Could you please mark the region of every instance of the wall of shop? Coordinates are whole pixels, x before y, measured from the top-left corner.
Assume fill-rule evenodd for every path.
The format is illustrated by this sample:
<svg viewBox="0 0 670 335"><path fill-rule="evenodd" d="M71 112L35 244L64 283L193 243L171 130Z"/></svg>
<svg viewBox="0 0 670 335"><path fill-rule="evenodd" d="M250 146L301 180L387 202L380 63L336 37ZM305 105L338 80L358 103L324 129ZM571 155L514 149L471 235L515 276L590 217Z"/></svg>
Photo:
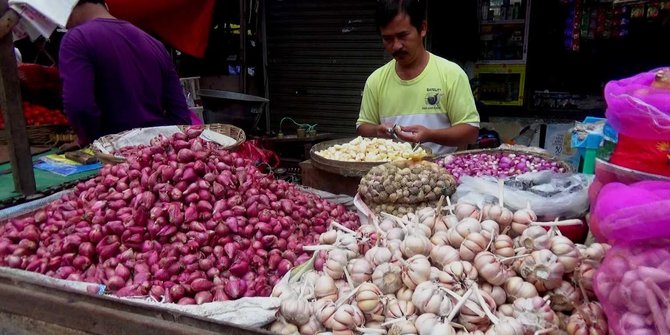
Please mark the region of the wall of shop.
<svg viewBox="0 0 670 335"><path fill-rule="evenodd" d="M374 22L375 0L317 0L311 1L289 0L272 0L267 3L268 70L270 81L270 104L272 127L275 132L282 118L290 117L301 123L318 124L317 131L348 135L355 133L355 124L359 111L362 91L366 79L373 71L387 61ZM295 133L295 127L286 125L283 130L286 134Z"/></svg>

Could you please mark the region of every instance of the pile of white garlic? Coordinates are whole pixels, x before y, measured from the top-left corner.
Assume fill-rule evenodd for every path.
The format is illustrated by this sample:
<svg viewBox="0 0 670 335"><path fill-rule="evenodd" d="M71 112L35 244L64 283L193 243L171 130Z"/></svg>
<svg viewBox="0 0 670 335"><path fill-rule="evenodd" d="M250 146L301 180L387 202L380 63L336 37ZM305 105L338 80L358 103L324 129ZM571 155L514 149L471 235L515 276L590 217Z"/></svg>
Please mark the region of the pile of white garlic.
<svg viewBox="0 0 670 335"><path fill-rule="evenodd" d="M499 205L489 205L479 208L467 205L444 206L441 198L436 208L427 208L400 218L385 213L372 220L373 225L363 225L355 232L333 223L332 230L322 234L319 246L305 247L326 256L322 262L316 261L318 271L305 271L304 267L293 273L292 283L278 285L272 294L282 300L277 320L269 330L282 334L404 334L437 335L476 334L522 335L539 334L599 335L608 333L607 322L601 307L594 299L592 280L594 272L609 247L603 244L577 245L562 235L556 227L574 223L570 220L539 224L534 212L528 208L514 213Z"/></svg>

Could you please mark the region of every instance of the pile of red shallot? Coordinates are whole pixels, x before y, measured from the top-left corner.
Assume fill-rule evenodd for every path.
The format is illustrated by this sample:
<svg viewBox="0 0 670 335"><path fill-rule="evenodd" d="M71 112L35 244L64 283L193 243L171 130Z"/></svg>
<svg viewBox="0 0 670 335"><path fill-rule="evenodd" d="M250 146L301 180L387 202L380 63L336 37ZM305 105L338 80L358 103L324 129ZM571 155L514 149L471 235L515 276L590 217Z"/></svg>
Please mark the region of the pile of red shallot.
<svg viewBox="0 0 670 335"><path fill-rule="evenodd" d="M532 172L550 170L556 172L566 172L565 169L556 162L528 154L518 153L506 153L499 152L495 153L482 153L455 155L449 155L436 162L443 167L458 180L463 176L483 176L508 177L520 175L528 172Z"/></svg>
<svg viewBox="0 0 670 335"><path fill-rule="evenodd" d="M97 177L77 185L73 192L29 216L9 221L0 227L0 265L31 271L63 279L104 284L109 292L119 296L149 296L157 301L190 304L229 300L251 296L269 296L273 287L288 270L310 258L302 246L315 243L333 219L354 230L359 226L357 214L262 173L248 161L233 152L221 150L218 145L199 138L202 128L192 127L169 138L160 136L152 140L150 145L124 148L120 152L126 159L125 163L104 166Z"/></svg>
<svg viewBox="0 0 670 335"><path fill-rule="evenodd" d="M368 225L352 230L333 223L333 229L320 236L320 245L304 248L320 252L314 263L316 271L308 271L303 267L296 269L288 283L283 282L274 287L273 295L281 299L278 320L270 326L270 330L282 334L314 334L327 331L337 334L398 334L443 335L477 334L482 335L582 334L605 335L608 331L607 321L600 304L594 300L592 277L609 246L601 244L577 245L560 234L556 227L576 223L578 219L541 224L530 208L513 212L499 205L487 205L482 208L461 204L444 213L441 199L436 208L426 208L400 218L385 213Z"/></svg>

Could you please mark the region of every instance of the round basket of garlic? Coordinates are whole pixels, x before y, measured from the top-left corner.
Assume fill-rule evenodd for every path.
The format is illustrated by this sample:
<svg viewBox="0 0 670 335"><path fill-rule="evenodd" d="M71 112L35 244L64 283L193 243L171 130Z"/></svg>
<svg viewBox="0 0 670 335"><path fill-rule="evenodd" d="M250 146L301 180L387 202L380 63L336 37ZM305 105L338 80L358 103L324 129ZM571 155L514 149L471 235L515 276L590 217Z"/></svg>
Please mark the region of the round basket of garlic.
<svg viewBox="0 0 670 335"><path fill-rule="evenodd" d="M340 139L318 143L311 148L310 154L313 165L322 170L336 174L349 177L362 177L375 166L395 161L412 159L419 160L430 157L432 154L431 149L421 146L414 147L411 143L388 139L356 137L352 139L350 138Z"/></svg>

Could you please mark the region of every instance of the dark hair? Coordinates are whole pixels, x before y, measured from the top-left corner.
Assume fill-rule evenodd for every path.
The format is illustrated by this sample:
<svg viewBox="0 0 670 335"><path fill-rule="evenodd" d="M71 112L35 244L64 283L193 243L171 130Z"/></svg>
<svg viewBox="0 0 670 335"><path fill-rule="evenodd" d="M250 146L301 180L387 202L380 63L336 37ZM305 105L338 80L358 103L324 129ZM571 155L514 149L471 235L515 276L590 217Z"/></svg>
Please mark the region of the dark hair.
<svg viewBox="0 0 670 335"><path fill-rule="evenodd" d="M387 26L398 14L406 14L409 16L411 24L420 31L424 20L426 19L426 0L378 0L377 3L376 17L377 27L379 28Z"/></svg>
<svg viewBox="0 0 670 335"><path fill-rule="evenodd" d="M105 0L79 0L75 7L78 6L88 3L92 4L96 4L105 5Z"/></svg>

